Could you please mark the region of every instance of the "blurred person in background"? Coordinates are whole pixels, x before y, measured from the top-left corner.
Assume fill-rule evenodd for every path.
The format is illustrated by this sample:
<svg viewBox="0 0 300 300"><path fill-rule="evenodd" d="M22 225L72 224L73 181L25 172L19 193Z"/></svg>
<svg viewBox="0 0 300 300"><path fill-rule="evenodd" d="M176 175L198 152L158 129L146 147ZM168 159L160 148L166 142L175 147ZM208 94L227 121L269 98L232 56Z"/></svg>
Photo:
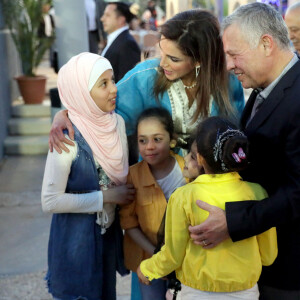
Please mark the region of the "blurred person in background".
<svg viewBox="0 0 300 300"><path fill-rule="evenodd" d="M100 41L102 42L105 37L103 33L103 27L102 23L100 19L104 11L105 7L105 2L102 0L85 0L85 5L87 21L88 32L89 44L89 52L97 54L99 53L99 45Z"/></svg>
<svg viewBox="0 0 300 300"><path fill-rule="evenodd" d="M112 64L114 71L115 81L117 82L131 69L141 60L141 51L139 46L135 40L129 32L129 28L128 24L136 16L131 12L135 12L131 6L123 2L109 2L105 9L104 13L100 20L103 22L104 31L108 34L107 39L107 45L103 50L101 55L108 59Z"/></svg>
<svg viewBox="0 0 300 300"><path fill-rule="evenodd" d="M147 26L147 30L151 30L156 31L158 26L164 22L161 22L165 15L165 12L157 5L156 5L155 1L151 0L147 2L147 6L142 16L143 21L145 22Z"/></svg>
<svg viewBox="0 0 300 300"><path fill-rule="evenodd" d="M287 25L290 39L293 44L295 50L300 56L300 2L297 2L288 8L285 15L285 21Z"/></svg>

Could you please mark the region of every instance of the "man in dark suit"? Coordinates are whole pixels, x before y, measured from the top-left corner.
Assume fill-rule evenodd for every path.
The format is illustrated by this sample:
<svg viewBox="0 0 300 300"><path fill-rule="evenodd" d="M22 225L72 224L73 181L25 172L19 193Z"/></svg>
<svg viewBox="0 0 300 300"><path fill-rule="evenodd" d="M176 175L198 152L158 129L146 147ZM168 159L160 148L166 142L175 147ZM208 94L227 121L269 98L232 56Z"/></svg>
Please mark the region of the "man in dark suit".
<svg viewBox="0 0 300 300"><path fill-rule="evenodd" d="M278 237L278 256L273 265L263 269L259 284L261 299L266 300L289 300L300 299L300 62L298 56L291 51L288 36L288 31L280 14L269 5L255 2L240 7L223 21L223 37L224 49L227 56L228 69L234 72L244 87L254 89L247 103L242 116L241 125L250 142L250 166L242 175L244 180L260 183L268 192L269 198L259 201L227 202L224 211L200 201L197 206L209 211L209 217L204 223L190 228L191 236L197 244L201 244L206 249L212 248L227 238L237 241L256 235L276 225Z"/></svg>
<svg viewBox="0 0 300 300"><path fill-rule="evenodd" d="M116 83L131 69L140 61L141 55L140 49L134 38L130 35L128 25L134 16L130 11L128 4L121 2L110 2L106 7L101 20L103 24L104 31L108 34L107 39L107 44L101 55L108 59L112 65L114 72Z"/></svg>

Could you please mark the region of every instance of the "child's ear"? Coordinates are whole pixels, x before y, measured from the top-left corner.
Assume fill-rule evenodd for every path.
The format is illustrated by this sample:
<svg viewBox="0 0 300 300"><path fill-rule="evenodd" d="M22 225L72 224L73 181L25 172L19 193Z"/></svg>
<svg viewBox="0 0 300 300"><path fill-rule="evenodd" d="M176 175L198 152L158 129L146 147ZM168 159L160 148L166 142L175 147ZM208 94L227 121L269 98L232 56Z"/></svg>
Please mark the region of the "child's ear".
<svg viewBox="0 0 300 300"><path fill-rule="evenodd" d="M203 162L204 160L203 156L198 153L197 154L197 162L199 166L203 166Z"/></svg>
<svg viewBox="0 0 300 300"><path fill-rule="evenodd" d="M170 147L171 149L175 148L175 147L177 143L178 142L174 139L173 138L170 142Z"/></svg>

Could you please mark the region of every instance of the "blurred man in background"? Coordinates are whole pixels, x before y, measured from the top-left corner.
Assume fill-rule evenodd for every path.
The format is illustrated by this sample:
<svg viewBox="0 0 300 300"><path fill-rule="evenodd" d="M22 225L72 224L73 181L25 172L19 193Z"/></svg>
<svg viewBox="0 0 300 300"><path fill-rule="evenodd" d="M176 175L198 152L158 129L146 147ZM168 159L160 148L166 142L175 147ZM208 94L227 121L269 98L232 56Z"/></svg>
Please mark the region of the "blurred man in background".
<svg viewBox="0 0 300 300"><path fill-rule="evenodd" d="M141 53L140 48L130 33L128 24L135 16L130 10L130 6L123 2L110 2L106 7L103 15L101 18L103 25L104 31L108 34L107 39L107 45L100 54L109 60L114 70L115 81L117 82L131 69L141 60Z"/></svg>
<svg viewBox="0 0 300 300"><path fill-rule="evenodd" d="M298 2L288 8L285 15L285 21L287 25L289 31L289 35L291 42L292 42L296 52L300 55L300 2Z"/></svg>

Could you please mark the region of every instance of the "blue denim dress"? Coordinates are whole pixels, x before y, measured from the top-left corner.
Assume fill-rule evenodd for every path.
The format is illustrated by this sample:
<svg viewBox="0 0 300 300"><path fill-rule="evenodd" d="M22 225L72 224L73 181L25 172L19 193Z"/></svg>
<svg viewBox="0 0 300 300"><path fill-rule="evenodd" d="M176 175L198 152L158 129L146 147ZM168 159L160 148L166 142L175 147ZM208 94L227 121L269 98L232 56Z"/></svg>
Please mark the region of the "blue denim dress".
<svg viewBox="0 0 300 300"><path fill-rule="evenodd" d="M116 299L116 269L122 275L129 274L123 263L122 241L123 235L119 224L118 213L116 213L116 217L114 222L109 228L103 236L101 233L101 228L96 222L96 214L80 213L63 213L59 214L53 214L48 249L48 271L46 276L49 292L56 298L67 300L81 299L88 300L97 300ZM66 193L88 193L100 189L98 172L93 157L91 149L75 126L75 139L78 144L78 152L76 157L72 164L71 169L66 188Z"/></svg>

